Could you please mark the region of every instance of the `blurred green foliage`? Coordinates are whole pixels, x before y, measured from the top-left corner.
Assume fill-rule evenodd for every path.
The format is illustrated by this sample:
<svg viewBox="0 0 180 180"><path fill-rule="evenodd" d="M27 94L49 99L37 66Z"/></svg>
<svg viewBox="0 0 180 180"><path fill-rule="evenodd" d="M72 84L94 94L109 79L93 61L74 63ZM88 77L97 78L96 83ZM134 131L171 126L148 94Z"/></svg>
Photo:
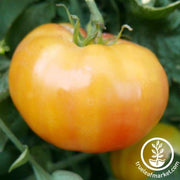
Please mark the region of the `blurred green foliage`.
<svg viewBox="0 0 180 180"><path fill-rule="evenodd" d="M85 27L89 19L89 12L84 0L0 0L0 41L4 40L10 49L9 51L3 53L0 57L0 116L6 124L24 144L28 145L35 159L47 170L54 163L58 163L78 154L77 152L65 151L57 148L39 139L27 126L15 108L9 96L8 87L8 68L13 53L16 47L26 34L39 25L50 22L58 23L68 21L67 16L63 8L54 6L57 2L66 4L72 14L77 14L80 18L82 27ZM123 37L149 48L156 54L167 73L170 87L170 96L167 109L161 121L164 121L173 124L180 128L180 9L180 5L179 1L169 0L150 0L147 4L143 4L141 0L96 0L99 7L105 20L107 31L113 33L117 33L123 24L129 24L134 30L130 32L125 31ZM13 171L12 173L8 174L8 169L17 157L19 153L13 145L6 138L0 130L0 179L5 180L10 180L14 179L23 180L31 180L35 179L31 168L28 164ZM108 154L91 156L80 163L74 163L64 166L62 169L70 170L79 174L85 180L114 180L108 164ZM175 180L180 180L180 171L178 168L178 172L170 177Z"/></svg>

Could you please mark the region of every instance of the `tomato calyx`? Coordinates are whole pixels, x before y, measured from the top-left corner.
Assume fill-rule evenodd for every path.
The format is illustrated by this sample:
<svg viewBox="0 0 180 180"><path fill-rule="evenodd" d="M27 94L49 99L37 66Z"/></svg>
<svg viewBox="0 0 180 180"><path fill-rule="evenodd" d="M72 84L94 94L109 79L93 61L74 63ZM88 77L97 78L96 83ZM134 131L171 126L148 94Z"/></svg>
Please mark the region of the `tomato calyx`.
<svg viewBox="0 0 180 180"><path fill-rule="evenodd" d="M103 36L103 30L107 28L105 27L104 23L104 20L94 0L85 0L86 3L89 8L91 14L89 24L88 22L86 30L87 32L87 36L83 37L81 33L80 32L81 25L80 24L80 18L75 15L71 15L67 7L63 4L57 4L57 6L62 7L65 9L68 16L69 20L72 25L74 29L73 35L73 39L74 43L81 47L86 46L89 44L98 44L111 45L116 43L122 36L122 34L125 28L131 31L133 30L130 26L126 24L122 25L120 32L119 31L118 35L111 37L113 38L104 39Z"/></svg>

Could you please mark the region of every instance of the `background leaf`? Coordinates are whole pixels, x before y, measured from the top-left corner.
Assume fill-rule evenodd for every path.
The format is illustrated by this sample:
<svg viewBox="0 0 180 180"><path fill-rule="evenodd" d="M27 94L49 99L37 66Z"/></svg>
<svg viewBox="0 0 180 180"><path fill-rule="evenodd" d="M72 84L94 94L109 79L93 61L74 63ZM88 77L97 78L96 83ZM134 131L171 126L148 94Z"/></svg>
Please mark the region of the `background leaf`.
<svg viewBox="0 0 180 180"><path fill-rule="evenodd" d="M163 7L155 7L151 6L155 4L156 3L152 1L148 1L150 2L145 4L141 2L145 2L146 1L133 0L129 0L129 6L132 12L135 14L144 18L151 19L160 19L164 17L165 17L176 9L180 7L180 1L174 2L171 3Z"/></svg>
<svg viewBox="0 0 180 180"><path fill-rule="evenodd" d="M14 146L8 144L3 150L4 151L0 152L0 178L3 179L2 176L2 175L7 173L9 169L9 168L11 165L15 160L18 155L19 152L16 150Z"/></svg>
<svg viewBox="0 0 180 180"><path fill-rule="evenodd" d="M8 81L8 71L4 72L6 73L0 74L0 102L9 96L9 92Z"/></svg>
<svg viewBox="0 0 180 180"><path fill-rule="evenodd" d="M1 129L0 130L0 153L3 151L6 144L8 140L7 136L3 133Z"/></svg>
<svg viewBox="0 0 180 180"><path fill-rule="evenodd" d="M12 102L10 98L7 98L7 99L1 102L0 103L0 118L2 118L6 124L16 135L21 140L23 140L28 133L28 127L22 118L17 111Z"/></svg>
<svg viewBox="0 0 180 180"><path fill-rule="evenodd" d="M12 26L8 32L6 36L6 41L12 50L13 51L17 45L22 39L25 35L36 27L42 24L44 24L50 22L55 16L55 9L56 7L52 0L48 2L44 2L36 4L30 6L13 22Z"/></svg>
<svg viewBox="0 0 180 180"><path fill-rule="evenodd" d="M9 68L10 62L10 61L7 57L0 55L0 72L3 72Z"/></svg>
<svg viewBox="0 0 180 180"><path fill-rule="evenodd" d="M62 170L60 171L55 171L52 175L52 180L83 180L80 176L74 173L68 171L64 171Z"/></svg>
<svg viewBox="0 0 180 180"><path fill-rule="evenodd" d="M34 1L35 0L5 0L1 0L0 5L0 15L1 19L0 30L0 39L2 39L5 34L6 34L8 30L11 26L13 22L23 11L27 5L28 5Z"/></svg>
<svg viewBox="0 0 180 180"><path fill-rule="evenodd" d="M13 163L9 169L9 173L10 172L15 169L25 164L29 159L29 151L27 146L24 151L14 163Z"/></svg>

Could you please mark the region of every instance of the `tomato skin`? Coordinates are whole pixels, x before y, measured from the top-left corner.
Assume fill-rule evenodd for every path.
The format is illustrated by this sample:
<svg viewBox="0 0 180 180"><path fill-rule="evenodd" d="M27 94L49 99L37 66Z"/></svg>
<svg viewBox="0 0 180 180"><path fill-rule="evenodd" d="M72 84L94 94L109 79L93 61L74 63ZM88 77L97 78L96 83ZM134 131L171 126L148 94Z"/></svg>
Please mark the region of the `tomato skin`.
<svg viewBox="0 0 180 180"><path fill-rule="evenodd" d="M115 45L108 46L96 44L92 44L85 47L79 47L72 42L72 33L63 26L56 24L46 24L37 28L27 35L19 45L16 50L13 56L9 74L9 84L11 96L15 105L29 126L41 137L47 141L61 148L86 152L105 152L124 148L136 142L146 135L157 123L160 119L166 107L168 96L168 81L164 70L155 55L149 50L143 47L128 41L122 40L118 41Z"/></svg>
<svg viewBox="0 0 180 180"><path fill-rule="evenodd" d="M121 180L143 180L147 179L147 175L146 177L142 172L140 172L138 168L135 164L137 163L135 162L141 161L141 157L140 156L141 149L144 143L148 140L155 137L160 137L166 139L172 146L175 152L176 153L180 154L180 140L179 142L180 136L180 131L178 131L178 129L171 125L162 123L160 123L155 127L154 127L152 131L146 136L137 143L125 149L112 152L111 151L110 157L112 170L116 178L117 178ZM166 146L164 146L164 152L166 152L167 156L166 158L168 158L168 150ZM140 163L142 168L147 169L143 164L144 163ZM150 173L154 171L148 169L149 174ZM149 154L144 154L148 156L149 158Z"/></svg>

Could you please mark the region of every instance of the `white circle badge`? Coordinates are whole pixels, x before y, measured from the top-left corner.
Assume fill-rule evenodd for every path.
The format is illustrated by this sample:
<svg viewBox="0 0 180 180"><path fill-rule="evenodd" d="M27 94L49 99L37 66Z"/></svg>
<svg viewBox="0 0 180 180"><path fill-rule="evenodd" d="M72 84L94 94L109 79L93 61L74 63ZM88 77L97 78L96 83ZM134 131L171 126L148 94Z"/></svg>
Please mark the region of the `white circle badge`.
<svg viewBox="0 0 180 180"><path fill-rule="evenodd" d="M144 165L149 169L155 171L160 171L165 169L170 166L174 158L174 151L172 146L166 139L158 137L156 137L150 139L143 144L141 151L141 159ZM166 147L166 151L168 151L170 155L170 158L165 158L165 154L167 157L167 152L163 151L165 150ZM145 153L148 158L145 159L144 157Z"/></svg>

